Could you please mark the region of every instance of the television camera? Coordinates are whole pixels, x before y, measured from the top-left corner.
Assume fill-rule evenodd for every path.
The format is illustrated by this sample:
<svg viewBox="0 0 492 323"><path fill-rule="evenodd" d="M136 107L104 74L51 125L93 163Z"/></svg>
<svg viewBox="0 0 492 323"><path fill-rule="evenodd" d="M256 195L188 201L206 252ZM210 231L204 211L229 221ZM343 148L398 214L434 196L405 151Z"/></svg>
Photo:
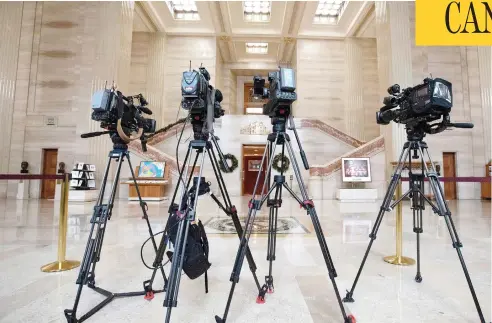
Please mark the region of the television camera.
<svg viewBox="0 0 492 323"><path fill-rule="evenodd" d="M260 76L254 76L253 80L254 84L254 95L264 99L268 99L267 103L263 106L263 114L271 117L288 116L290 112L290 108L293 102L297 100L297 96L295 92L296 88L296 82L294 70L289 68L279 68L279 71L269 72L268 74L269 88L265 88L265 80Z"/></svg>
<svg viewBox="0 0 492 323"><path fill-rule="evenodd" d="M406 125L407 132L414 129L419 129L425 133L432 134L439 133L450 127L463 128L473 128L473 124L469 123L451 123L449 114L451 111L453 103L452 84L444 79L438 78L425 78L422 84L407 88L402 91L397 83L391 86L387 90L390 95L384 98L383 102L384 106L376 113L376 120L378 124L387 125L392 121ZM431 122L442 119L439 123L428 124Z"/></svg>
<svg viewBox="0 0 492 323"><path fill-rule="evenodd" d="M189 111L191 117L195 138L198 139L204 136L207 137L209 132L213 134L213 124L214 120L224 115L224 110L221 106L223 96L220 90L213 87L209 82L211 78L209 73L205 67L201 66L198 71L191 70L183 72L181 84L182 99L181 104L182 108Z"/></svg>
<svg viewBox="0 0 492 323"><path fill-rule="evenodd" d="M143 114L151 115L152 111L147 107L148 103L142 94L129 96L125 96L113 86L111 89L104 89L93 94L92 99L92 107L93 111L91 115L92 120L101 122L100 127L108 130L107 131L87 133L80 136L86 138L98 136L105 134L110 134L113 144L125 146L132 140L140 139L141 141L143 150L146 151L146 144L147 140L146 135L156 132L156 120L144 117ZM138 134L132 137L132 133Z"/></svg>

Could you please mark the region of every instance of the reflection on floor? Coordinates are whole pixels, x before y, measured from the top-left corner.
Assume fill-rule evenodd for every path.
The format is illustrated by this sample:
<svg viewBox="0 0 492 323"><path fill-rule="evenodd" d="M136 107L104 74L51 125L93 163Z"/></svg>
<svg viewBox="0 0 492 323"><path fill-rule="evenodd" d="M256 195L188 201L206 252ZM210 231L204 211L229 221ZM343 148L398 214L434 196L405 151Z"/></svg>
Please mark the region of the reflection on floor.
<svg viewBox="0 0 492 323"><path fill-rule="evenodd" d="M418 322L477 323L478 318L455 251L452 247L444 221L426 208L422 241L422 265L423 283L414 283L415 266L402 268L390 265L382 261L382 257L394 253L394 212L385 218L354 296L356 302L347 306L360 323L414 323ZM57 205L49 201L2 201L0 206L0 322L64 322L62 311L73 304L76 288L75 281L78 270L55 274L45 274L40 271L40 266L55 260L57 236ZM279 235L277 246L277 259L274 264L275 294L267 294L266 304L257 306L255 287L247 265L243 268L240 282L237 287L228 322L342 322L335 298L310 220L293 200L285 199L279 217L294 217L311 233ZM137 204L118 200L107 230L102 256L97 272L97 284L113 291L131 291L141 289L142 281L149 278L149 271L142 266L139 255L141 243L149 236ZM319 201L316 205L338 275L337 281L341 291L349 289L366 247L368 235L379 205L347 205L332 201ZM181 281L178 309L173 310L172 322L214 322L213 315L222 315L230 286L229 278L239 242L235 234L209 234L212 267L209 273L210 291L208 295L204 294L202 278L192 281L185 277ZM463 252L486 318L491 319L491 214L490 202L472 201L460 201L450 203L459 234L464 245ZM140 297L116 300L87 322L164 322L163 295L159 293L151 303ZM86 244L93 204L70 203L67 259L81 259ZM267 240L265 233L252 236L250 245L258 267L258 277L263 277L267 270L266 254ZM415 235L412 231L412 220L409 205L404 205L404 256L415 257ZM167 203L148 205L154 232L162 230L165 224ZM211 199L200 199L198 213L203 221L224 216ZM80 308L81 314L99 301L101 297L85 288ZM247 211L247 199L234 198L234 202L243 217ZM149 247L144 253L147 262L152 262L152 253ZM269 212L264 207L258 216L267 217Z"/></svg>

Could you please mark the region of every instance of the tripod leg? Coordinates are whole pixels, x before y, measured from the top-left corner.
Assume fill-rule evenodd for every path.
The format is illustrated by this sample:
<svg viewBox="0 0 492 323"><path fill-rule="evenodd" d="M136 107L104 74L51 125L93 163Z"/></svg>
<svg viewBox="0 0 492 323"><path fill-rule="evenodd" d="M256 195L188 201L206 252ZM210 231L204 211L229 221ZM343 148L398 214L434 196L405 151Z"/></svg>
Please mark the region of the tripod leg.
<svg viewBox="0 0 492 323"><path fill-rule="evenodd" d="M420 192L423 183L419 182L413 183L411 182L410 184L413 191L412 196L413 225L414 226L413 230L416 235L417 259L416 264L417 262L417 272L414 280L418 283L422 283L422 279L420 263L420 235L423 231L422 218L423 208L422 208L424 200ZM414 189L413 185L417 185L417 189Z"/></svg>
<svg viewBox="0 0 492 323"><path fill-rule="evenodd" d="M253 192L253 199L250 201L248 215L246 222L244 231L241 238L239 248L235 260L230 279L231 283L232 283L225 310L222 318L217 315L215 317L216 323L225 323L230 307L236 284L239 282L240 273L246 252L248 249L248 242L252 232L253 226L257 211L260 207L261 195L259 200L253 200L255 198L260 180L260 176L268 153L267 148L263 155L260 167ZM275 149L275 145L270 156L270 161L273 159ZM274 143L276 146L278 139L278 135L277 133ZM270 163L269 168L271 168L271 163ZM268 169L267 172L269 175Z"/></svg>
<svg viewBox="0 0 492 323"><path fill-rule="evenodd" d="M222 174L218 165L219 164L212 146L208 150L209 158L222 195L224 197L225 205L233 222L235 229L240 240L243 234L243 229L240 221L238 216L236 207L232 205ZM246 252L246 258L251 272L258 290L260 290L261 287L256 274L256 270L257 268L250 250L248 245Z"/></svg>
<svg viewBox="0 0 492 323"><path fill-rule="evenodd" d="M131 162L130 158L130 154L128 151L126 156L128 163L137 194L139 201L139 203L143 213L143 218L145 219L148 230L153 248L157 256L158 250L157 246L151 225L148 217L147 210L147 205L142 199L139 188ZM160 266L160 270L164 281L164 290L167 283L167 278L165 274L164 270L162 266ZM153 291L146 291L149 293L153 293ZM149 296L145 295L150 298L150 294L148 294Z"/></svg>
<svg viewBox="0 0 492 323"><path fill-rule="evenodd" d="M485 323L486 322L481 308L468 270L463 256L461 250L462 245L451 217L451 213L445 201L441 185L435 172L430 173L426 165L427 178L428 177L431 189L435 197L437 206L439 210L439 215L444 217L452 242L452 244L456 251L462 267L465 277L477 311L481 323ZM423 157L424 156L423 149L420 147L420 151ZM427 155L432 165L432 161L427 151Z"/></svg>
<svg viewBox="0 0 492 323"><path fill-rule="evenodd" d="M350 323L356 320L350 315L348 316L343 305L339 290L335 279L337 276L336 272L324 235L314 204L309 198L299 168L299 166L295 157L293 149L288 138L287 137L286 144L290 159L292 162L294 173L300 189L303 200L303 206L311 218L318 242L320 246L330 279L332 283L340 310L345 323Z"/></svg>
<svg viewBox="0 0 492 323"><path fill-rule="evenodd" d="M353 295L355 289L370 251L373 243L377 236L377 233L382 222L383 217L386 211L390 211L390 205L400 179L402 170L403 170L404 163L409 153L409 148L404 148L401 154L396 168L389 185L384 198L377 217L371 232L369 236L370 240L369 244L363 257L363 259L357 273L350 291L348 291L343 301L346 302L354 302Z"/></svg>
<svg viewBox="0 0 492 323"><path fill-rule="evenodd" d="M91 226L86 247L76 283L78 286L74 304L72 309L65 309L64 313L68 323L77 322L77 311L83 287L86 283L90 268L96 254L95 242L99 235L101 225L99 221L101 206L103 201L105 189L112 158L109 156L106 166L101 187L91 220Z"/></svg>
<svg viewBox="0 0 492 323"><path fill-rule="evenodd" d="M193 193L192 204L187 206L188 210L185 214L185 218L178 225L177 243L175 247L175 251L172 258L172 264L170 272L170 279L169 277L170 285L168 291L166 292L166 296L164 304L167 308L166 323L170 323L170 318L172 307L177 307L177 299L179 291L182 270L184 261L190 222L194 221L197 208L198 198L198 186L195 192ZM203 150L197 150L197 154L202 154L199 174L197 180L198 185L201 181L204 165L205 151ZM182 208L183 197L180 203L179 211ZM190 174L190 178L193 176L194 166ZM187 186L183 192L183 196L186 192ZM190 181L188 181L189 186Z"/></svg>

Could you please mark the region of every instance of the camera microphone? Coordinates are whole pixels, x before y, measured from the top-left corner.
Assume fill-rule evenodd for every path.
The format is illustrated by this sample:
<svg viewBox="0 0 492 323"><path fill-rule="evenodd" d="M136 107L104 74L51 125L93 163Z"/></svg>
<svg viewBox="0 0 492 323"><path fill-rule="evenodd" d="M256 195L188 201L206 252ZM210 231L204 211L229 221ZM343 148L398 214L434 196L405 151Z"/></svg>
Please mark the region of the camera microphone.
<svg viewBox="0 0 492 323"><path fill-rule="evenodd" d="M474 126L474 124L472 123L449 123L448 126L449 126L457 128L473 128Z"/></svg>
<svg viewBox="0 0 492 323"><path fill-rule="evenodd" d="M139 110L142 112L149 115L152 115L153 111L148 108L143 106L141 106L140 105Z"/></svg>

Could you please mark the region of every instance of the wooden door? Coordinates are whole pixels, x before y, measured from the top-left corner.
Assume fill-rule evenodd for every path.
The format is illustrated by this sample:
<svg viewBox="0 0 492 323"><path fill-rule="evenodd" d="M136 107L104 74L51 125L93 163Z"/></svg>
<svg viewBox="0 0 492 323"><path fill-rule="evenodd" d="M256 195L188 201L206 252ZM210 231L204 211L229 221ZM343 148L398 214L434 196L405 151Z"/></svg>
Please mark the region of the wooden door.
<svg viewBox="0 0 492 323"><path fill-rule="evenodd" d="M42 175L56 175L57 169L57 159L58 149L43 149L43 168ZM42 180L41 197L43 199L53 199L55 195L56 185L56 180Z"/></svg>
<svg viewBox="0 0 492 323"><path fill-rule="evenodd" d="M456 176L455 153L453 152L443 152L443 159L444 177L454 177ZM446 200L455 200L457 197L456 182L452 182L446 181L444 184L444 191Z"/></svg>
<svg viewBox="0 0 492 323"><path fill-rule="evenodd" d="M259 145L251 146L243 145L243 160L242 172L243 176L242 185L242 191L243 195L252 195L254 190L255 185L257 180L258 174L260 174L260 181L258 187L256 191L257 195L261 194L265 177L266 169L268 165L266 160L260 173L259 170L265 147L264 145L260 146Z"/></svg>

